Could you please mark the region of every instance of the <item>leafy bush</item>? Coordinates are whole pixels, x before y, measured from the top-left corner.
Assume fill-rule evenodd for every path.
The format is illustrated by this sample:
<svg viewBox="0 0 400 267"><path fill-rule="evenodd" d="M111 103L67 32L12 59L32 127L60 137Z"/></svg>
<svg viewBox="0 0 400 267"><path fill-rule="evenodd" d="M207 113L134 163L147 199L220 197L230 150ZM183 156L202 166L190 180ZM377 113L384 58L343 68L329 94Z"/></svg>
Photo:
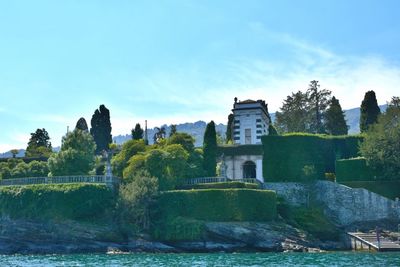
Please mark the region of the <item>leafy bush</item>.
<svg viewBox="0 0 400 267"><path fill-rule="evenodd" d="M234 181L232 182L211 183L188 185L186 185L180 186L179 189L187 190L190 189L219 189L238 188L256 189L260 189L258 184L239 182Z"/></svg>
<svg viewBox="0 0 400 267"><path fill-rule="evenodd" d="M317 179L324 179L324 173L335 173L335 159L354 157L358 155L358 144L363 140L363 136L331 136L299 133L281 136L263 136L262 140L264 152L263 157L263 174L266 181L276 182L289 181L311 181Z"/></svg>
<svg viewBox="0 0 400 267"><path fill-rule="evenodd" d="M204 229L204 222L199 220L189 218L181 217L177 217L163 223L159 225L159 227L154 230L153 235L156 239L166 241L188 241L201 240L203 235Z"/></svg>
<svg viewBox="0 0 400 267"><path fill-rule="evenodd" d="M101 218L108 209L113 207L114 199L112 191L106 185L92 184L56 184L52 185L37 185L15 186L0 187L0 214L3 216L9 216L15 218L57 219L68 219L89 220L95 218Z"/></svg>
<svg viewBox="0 0 400 267"><path fill-rule="evenodd" d="M275 191L247 189L205 189L203 190L192 190L170 191L162 192L158 200L159 218L166 221L179 216L192 218L200 220L213 221L266 221L274 219L276 215L276 195Z"/></svg>

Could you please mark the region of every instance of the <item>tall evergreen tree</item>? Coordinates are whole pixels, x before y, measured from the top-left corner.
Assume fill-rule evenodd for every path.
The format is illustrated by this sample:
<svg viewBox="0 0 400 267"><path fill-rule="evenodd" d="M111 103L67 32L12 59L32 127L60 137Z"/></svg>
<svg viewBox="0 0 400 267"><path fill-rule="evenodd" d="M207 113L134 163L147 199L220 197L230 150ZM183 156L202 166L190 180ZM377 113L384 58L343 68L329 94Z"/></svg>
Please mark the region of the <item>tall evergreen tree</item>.
<svg viewBox="0 0 400 267"><path fill-rule="evenodd" d="M312 133L324 133L325 131L323 122L326 110L329 104L330 100L331 91L325 89L319 90L320 86L318 81L314 80L310 82L307 93L310 115L310 129Z"/></svg>
<svg viewBox="0 0 400 267"><path fill-rule="evenodd" d="M170 134L169 135L170 137L177 133L177 126L175 124L171 124Z"/></svg>
<svg viewBox="0 0 400 267"><path fill-rule="evenodd" d="M376 97L375 92L371 90L365 93L364 99L362 102L360 112L360 130L361 132L365 132L368 130L369 126L377 122L379 114L381 113L377 101Z"/></svg>
<svg viewBox="0 0 400 267"><path fill-rule="evenodd" d="M326 112L325 117L325 128L327 132L328 133L332 135L347 135L348 131L348 127L346 123L345 116L338 99L337 100L334 96L331 101L330 105Z"/></svg>
<svg viewBox="0 0 400 267"><path fill-rule="evenodd" d="M205 172L206 176L210 177L214 177L216 174L216 166L217 144L217 139L216 134L215 125L214 121L211 121L211 122L207 124L204 136L203 146L203 150L204 160L203 165Z"/></svg>
<svg viewBox="0 0 400 267"><path fill-rule="evenodd" d="M49 135L47 131L43 128L42 129L38 129L33 133L31 133L31 137L28 143L28 145L26 151L26 157L49 157L52 152L52 148Z"/></svg>
<svg viewBox="0 0 400 267"><path fill-rule="evenodd" d="M294 132L308 132L309 127L309 123L307 121L308 117L307 104L307 95L300 91L298 91L285 99L282 106L278 112L276 112L276 126L281 133Z"/></svg>
<svg viewBox="0 0 400 267"><path fill-rule="evenodd" d="M77 129L88 132L89 131L88 126L86 121L82 116L77 122L75 129Z"/></svg>
<svg viewBox="0 0 400 267"><path fill-rule="evenodd" d="M226 142L228 143L233 141L233 130L234 122L233 124L234 119L234 115L233 114L229 114L228 119L227 127L226 132Z"/></svg>
<svg viewBox="0 0 400 267"><path fill-rule="evenodd" d="M110 114L109 110L102 104L94 113L91 120L91 127L90 132L94 139L96 144L96 154L100 154L102 151L107 150L110 143L112 143L111 129Z"/></svg>
<svg viewBox="0 0 400 267"><path fill-rule="evenodd" d="M135 127L131 132L133 141L134 140L138 140L143 139L143 135L144 131L141 127L139 123L138 122L135 126Z"/></svg>

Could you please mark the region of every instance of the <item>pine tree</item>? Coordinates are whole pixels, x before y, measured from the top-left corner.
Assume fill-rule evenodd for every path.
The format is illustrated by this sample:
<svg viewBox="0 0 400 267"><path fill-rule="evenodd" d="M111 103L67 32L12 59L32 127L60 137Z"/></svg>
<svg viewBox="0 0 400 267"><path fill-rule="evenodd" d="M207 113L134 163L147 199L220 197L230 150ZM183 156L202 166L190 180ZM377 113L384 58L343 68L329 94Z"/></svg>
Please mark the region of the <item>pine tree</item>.
<svg viewBox="0 0 400 267"><path fill-rule="evenodd" d="M50 138L48 133L44 128L42 129L37 129L35 133L31 133L31 137L28 143L28 145L26 151L26 157L49 157L52 152L52 147L50 142Z"/></svg>
<svg viewBox="0 0 400 267"><path fill-rule="evenodd" d="M229 114L228 119L227 127L226 132L226 142L228 143L233 141L233 124L234 116L233 114Z"/></svg>
<svg viewBox="0 0 400 267"><path fill-rule="evenodd" d="M332 135L347 135L348 131L348 126L347 126L344 113L340 105L339 100L334 97L333 97L331 101L330 105L325 114L325 128L327 132L328 133Z"/></svg>
<svg viewBox="0 0 400 267"><path fill-rule="evenodd" d="M320 86L316 80L310 82L307 92L310 116L311 119L310 130L313 133L324 133L325 131L323 122L326 110L329 104L330 100L331 91L325 89L319 90Z"/></svg>
<svg viewBox="0 0 400 267"><path fill-rule="evenodd" d="M109 110L102 104L94 113L91 120L91 127L90 132L94 139L96 144L96 154L100 154L102 151L107 150L110 143L112 143L111 129L110 114Z"/></svg>
<svg viewBox="0 0 400 267"><path fill-rule="evenodd" d="M75 129L77 129L88 132L89 131L88 126L86 121L82 116L77 122Z"/></svg>
<svg viewBox="0 0 400 267"><path fill-rule="evenodd" d="M211 122L207 124L204 136L203 149L204 160L203 165L205 172L206 176L210 177L214 177L216 174L216 164L217 144L217 140L216 135L215 124L212 120Z"/></svg>
<svg viewBox="0 0 400 267"><path fill-rule="evenodd" d="M177 127L174 123L173 125L172 123L169 136L171 137L172 136L177 133Z"/></svg>
<svg viewBox="0 0 400 267"><path fill-rule="evenodd" d="M368 130L369 126L377 122L378 116L381 112L377 102L376 96L374 91L367 91L365 95L361 105L360 113L360 130L361 132L365 132Z"/></svg>
<svg viewBox="0 0 400 267"><path fill-rule="evenodd" d="M133 141L134 140L138 140L143 139L143 135L144 131L141 127L139 123L138 122L135 126L135 127L131 132Z"/></svg>

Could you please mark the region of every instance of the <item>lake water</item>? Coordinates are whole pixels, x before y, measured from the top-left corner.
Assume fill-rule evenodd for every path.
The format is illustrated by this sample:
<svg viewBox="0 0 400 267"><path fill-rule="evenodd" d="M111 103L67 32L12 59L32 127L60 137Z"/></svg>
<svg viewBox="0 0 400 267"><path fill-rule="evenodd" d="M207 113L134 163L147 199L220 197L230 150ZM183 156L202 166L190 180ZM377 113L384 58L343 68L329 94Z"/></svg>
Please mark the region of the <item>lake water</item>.
<svg viewBox="0 0 400 267"><path fill-rule="evenodd" d="M100 254L53 255L39 255L27 256L17 255L11 256L0 255L0 266L97 266L155 266L159 267L164 266L386 266L400 266L400 253L372 253L337 252L333 253L265 253L227 254L223 253L211 254L155 254L143 253L114 255Z"/></svg>

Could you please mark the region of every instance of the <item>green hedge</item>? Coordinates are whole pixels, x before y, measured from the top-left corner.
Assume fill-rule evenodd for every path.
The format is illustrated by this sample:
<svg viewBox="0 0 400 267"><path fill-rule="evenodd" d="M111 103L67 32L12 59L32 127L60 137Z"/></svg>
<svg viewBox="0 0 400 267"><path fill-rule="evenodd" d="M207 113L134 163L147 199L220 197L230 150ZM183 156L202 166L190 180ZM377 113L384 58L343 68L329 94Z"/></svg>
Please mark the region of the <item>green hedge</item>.
<svg viewBox="0 0 400 267"><path fill-rule="evenodd" d="M368 167L365 158L354 158L350 159L338 160L336 162L336 181L340 183L346 181L377 181L377 174L375 171Z"/></svg>
<svg viewBox="0 0 400 267"><path fill-rule="evenodd" d="M191 241L200 240L203 238L204 228L204 221L189 218L181 217L177 217L172 219L168 220L159 226L156 231L153 231L153 237L158 240L167 241L184 241L186 240Z"/></svg>
<svg viewBox="0 0 400 267"><path fill-rule="evenodd" d="M396 197L400 198L400 181L346 181L340 183L353 188L363 188L393 200L395 200Z"/></svg>
<svg viewBox="0 0 400 267"><path fill-rule="evenodd" d="M263 153L263 147L260 143L259 145L254 144L248 145L232 145L218 146L218 155L232 156L245 155L262 155Z"/></svg>
<svg viewBox="0 0 400 267"><path fill-rule="evenodd" d="M203 190L185 190L167 191L162 193L159 198L158 203L161 218L165 219L178 217L178 216L191 218L208 221L266 221L274 219L276 215L276 195L275 191L247 189L207 189Z"/></svg>
<svg viewBox="0 0 400 267"><path fill-rule="evenodd" d="M112 191L104 185L94 184L55 184L53 185L38 185L12 186L0 187L0 214L3 216L9 216L13 218L57 219L69 219L88 220L94 218L100 218L108 209L113 207L114 199Z"/></svg>
<svg viewBox="0 0 400 267"><path fill-rule="evenodd" d="M233 181L234 182L230 182L210 183L199 184L189 185L184 185L179 187L179 189L185 190L194 189L219 189L238 188L256 189L260 189L258 184L248 183Z"/></svg>
<svg viewBox="0 0 400 267"><path fill-rule="evenodd" d="M335 163L336 159L355 157L357 156L359 143L363 140L363 136L334 136L318 135L298 133L299 134L290 134L282 136L263 136L262 141L264 150L263 159L263 174L265 181L272 182L290 181L303 182L319 179L324 179L324 173L335 173Z"/></svg>

